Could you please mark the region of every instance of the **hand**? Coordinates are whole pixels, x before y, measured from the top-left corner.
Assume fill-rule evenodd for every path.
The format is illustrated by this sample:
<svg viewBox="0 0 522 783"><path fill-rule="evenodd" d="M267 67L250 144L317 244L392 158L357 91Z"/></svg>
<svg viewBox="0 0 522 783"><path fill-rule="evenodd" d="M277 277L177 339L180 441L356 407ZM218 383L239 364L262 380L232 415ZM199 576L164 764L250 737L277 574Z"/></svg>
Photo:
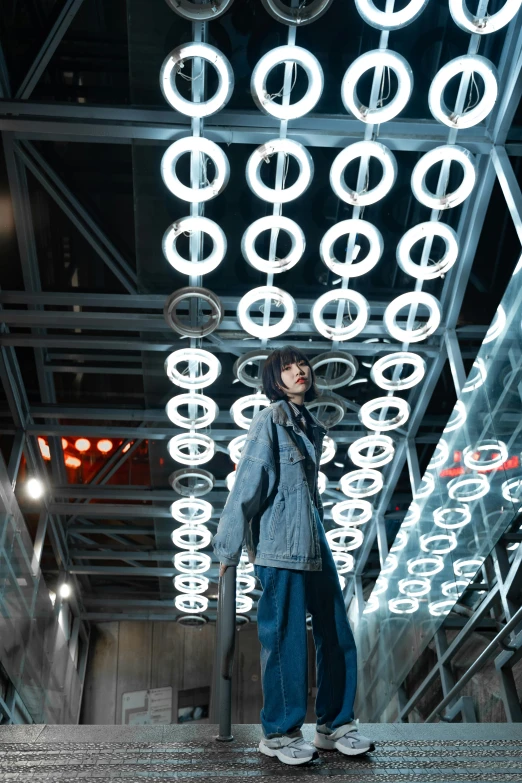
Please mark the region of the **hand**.
<svg viewBox="0 0 522 783"><path fill-rule="evenodd" d="M222 564L221 562L219 572L219 577L220 577L224 576L225 572L228 567L226 564Z"/></svg>

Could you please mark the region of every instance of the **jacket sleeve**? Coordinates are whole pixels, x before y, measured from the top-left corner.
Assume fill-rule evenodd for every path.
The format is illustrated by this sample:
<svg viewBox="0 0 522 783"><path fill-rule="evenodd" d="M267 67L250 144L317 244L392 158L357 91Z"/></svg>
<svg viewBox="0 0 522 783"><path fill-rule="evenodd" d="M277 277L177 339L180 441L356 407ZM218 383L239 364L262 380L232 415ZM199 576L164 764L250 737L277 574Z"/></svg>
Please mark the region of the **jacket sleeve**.
<svg viewBox="0 0 522 783"><path fill-rule="evenodd" d="M251 425L236 472L233 488L229 494L221 516L216 534L211 541L215 553L221 563L236 566L239 562L242 548L245 542L249 521L256 515L264 501L269 497L275 486L276 476L271 430L272 418L265 415L261 422L254 420Z"/></svg>

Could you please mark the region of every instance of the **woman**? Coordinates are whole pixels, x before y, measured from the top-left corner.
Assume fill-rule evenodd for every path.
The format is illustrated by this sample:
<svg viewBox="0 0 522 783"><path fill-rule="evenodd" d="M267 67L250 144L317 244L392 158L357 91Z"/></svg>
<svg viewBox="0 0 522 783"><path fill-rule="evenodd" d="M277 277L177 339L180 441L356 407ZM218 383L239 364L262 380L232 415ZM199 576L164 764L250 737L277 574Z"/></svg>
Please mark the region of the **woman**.
<svg viewBox="0 0 522 783"><path fill-rule="evenodd" d="M357 755L373 749L371 741L359 733L353 713L357 672L355 643L348 622L338 576L323 526L323 509L317 486L317 478L325 429L303 404L317 396L313 371L305 355L294 346L272 351L265 363L262 376L264 391L272 403L257 414L252 421L236 472L234 485L225 505L213 543L214 550L220 561L220 577L230 565L237 565L245 542L256 575L263 588L257 608L264 704L260 715L264 733L258 748L263 753L293 766L317 758L317 749L335 749L347 755ZM307 612L311 614L316 654L318 691L315 705L317 724L313 746L303 739L301 729L307 710Z"/></svg>

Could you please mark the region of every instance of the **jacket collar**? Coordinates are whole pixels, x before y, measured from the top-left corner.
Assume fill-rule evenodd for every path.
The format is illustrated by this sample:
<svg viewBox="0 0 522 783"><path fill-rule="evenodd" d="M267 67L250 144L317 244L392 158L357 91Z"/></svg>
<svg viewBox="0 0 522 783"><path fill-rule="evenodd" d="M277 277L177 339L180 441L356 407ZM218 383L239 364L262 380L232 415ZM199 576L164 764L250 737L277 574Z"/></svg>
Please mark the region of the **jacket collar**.
<svg viewBox="0 0 522 783"><path fill-rule="evenodd" d="M271 403L273 410L273 420L276 424L280 424L284 426L294 426L294 421L290 406L286 400L282 399ZM311 420L312 427L318 428L323 435L327 432L326 428L322 425L312 413L308 410Z"/></svg>

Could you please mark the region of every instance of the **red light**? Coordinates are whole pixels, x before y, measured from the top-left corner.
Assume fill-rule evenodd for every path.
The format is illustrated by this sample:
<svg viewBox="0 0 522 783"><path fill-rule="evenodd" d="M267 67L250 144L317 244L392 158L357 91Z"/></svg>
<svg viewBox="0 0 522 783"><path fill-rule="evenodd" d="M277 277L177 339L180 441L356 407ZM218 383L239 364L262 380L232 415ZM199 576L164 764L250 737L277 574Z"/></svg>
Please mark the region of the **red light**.
<svg viewBox="0 0 522 783"><path fill-rule="evenodd" d="M104 454L106 454L113 449L113 442L107 439L102 439L97 443L97 447L100 452Z"/></svg>
<svg viewBox="0 0 522 783"><path fill-rule="evenodd" d="M68 467L76 469L80 467L81 465L81 460L75 456L69 455L65 458L65 465Z"/></svg>
<svg viewBox="0 0 522 783"><path fill-rule="evenodd" d="M465 471L464 467L455 467L453 468L448 468L441 471L439 475L441 477L453 477L463 475Z"/></svg>
<svg viewBox="0 0 522 783"><path fill-rule="evenodd" d="M453 454L453 462L460 462L462 458L462 452L458 450L455 450Z"/></svg>
<svg viewBox="0 0 522 783"><path fill-rule="evenodd" d="M400 511L400 507L398 506L396 506L395 509L395 511Z"/></svg>
<svg viewBox="0 0 522 783"><path fill-rule="evenodd" d="M80 438L76 440L75 445L76 449L80 452L85 452L89 450L91 446L91 444L89 440L85 438Z"/></svg>

